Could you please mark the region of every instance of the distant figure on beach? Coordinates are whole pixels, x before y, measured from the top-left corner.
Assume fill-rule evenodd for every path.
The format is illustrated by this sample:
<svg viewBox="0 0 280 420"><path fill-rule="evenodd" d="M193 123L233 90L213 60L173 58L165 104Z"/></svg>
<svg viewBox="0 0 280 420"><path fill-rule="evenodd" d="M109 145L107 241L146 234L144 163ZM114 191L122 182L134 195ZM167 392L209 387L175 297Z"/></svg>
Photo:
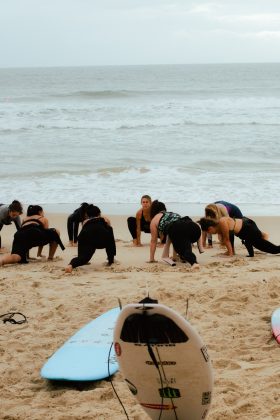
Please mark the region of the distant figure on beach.
<svg viewBox="0 0 280 420"><path fill-rule="evenodd" d="M200 219L198 223L199 223L203 232L214 234L221 234L223 242L227 249L227 251L222 255L231 257L235 254L234 245L234 235L240 238L247 249L250 257L254 257L254 248L267 253L276 254L280 253L280 247L273 244L267 240L268 235L260 230L254 221L246 217L240 218L223 217L218 220L204 217Z"/></svg>
<svg viewBox="0 0 280 420"><path fill-rule="evenodd" d="M87 218L84 220L82 229L78 237L78 256L73 258L65 269L65 273L71 273L74 268L88 263L97 249L105 249L106 251L109 266L114 263L114 257L116 254L116 248L113 230L109 223L108 219L101 216L101 210L96 206L90 204L87 208L86 213Z"/></svg>
<svg viewBox="0 0 280 420"><path fill-rule="evenodd" d="M74 211L68 218L67 221L67 228L69 240L69 245L72 246L77 246L77 241L79 226L80 222L82 224L86 217L86 211L89 204L85 202L83 202L80 206L80 207L75 210Z"/></svg>
<svg viewBox="0 0 280 420"><path fill-rule="evenodd" d="M11 254L4 255L0 260L0 265L16 263L27 263L27 255L30 249L34 247L42 247L47 244L49 244L49 253L48 260L52 260L58 245L59 245L63 251L65 249L61 241L58 230L49 227L48 219L44 215L43 208L38 205L30 205L28 208L28 215L24 218L21 226L15 234L14 237Z"/></svg>
<svg viewBox="0 0 280 420"><path fill-rule="evenodd" d="M208 204L205 208L205 217L209 217L210 218L219 220L221 217L225 217L229 216L235 218L240 218L244 217L240 209L235 205L231 203L224 201L220 200L222 201L215 201L214 203ZM206 234L206 232L202 232L202 242L204 247L206 247L206 236L207 238L207 243L208 241L207 247L211 248L213 244L212 238L212 234ZM222 244L221 236L219 236L219 239Z"/></svg>
<svg viewBox="0 0 280 420"><path fill-rule="evenodd" d="M176 213L166 211L166 207L164 203L155 200L152 204L151 209L151 218L152 218L150 226L151 231L150 254L150 263L156 262L154 258L156 249L158 234L162 234L168 237L173 246L174 250L178 254L182 261L190 263L193 268L199 268L195 254L192 251L192 244L199 241L201 234L201 230L199 225L191 220L188 216L182 217ZM167 257L167 253L164 253L165 257Z"/></svg>
<svg viewBox="0 0 280 420"><path fill-rule="evenodd" d="M4 225L10 225L13 221L15 225L17 230L21 227L21 222L20 215L22 214L23 210L22 204L19 201L15 200L10 204L9 205L1 204L0 205L0 231L1 231ZM1 237L0 235L0 252L4 252L6 248L2 248Z"/></svg>
<svg viewBox="0 0 280 420"><path fill-rule="evenodd" d="M151 211L151 207L152 201L150 195L143 195L141 198L141 208L137 212L135 217L128 217L127 222L129 230L133 239L133 246L141 246L141 232L150 233Z"/></svg>

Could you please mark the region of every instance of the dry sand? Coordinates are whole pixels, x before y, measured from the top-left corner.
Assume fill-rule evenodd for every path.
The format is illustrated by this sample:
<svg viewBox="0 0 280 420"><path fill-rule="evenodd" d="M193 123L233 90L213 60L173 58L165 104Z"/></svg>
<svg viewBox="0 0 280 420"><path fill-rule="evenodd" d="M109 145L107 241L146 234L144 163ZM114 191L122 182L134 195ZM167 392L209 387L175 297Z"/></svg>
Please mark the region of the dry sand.
<svg viewBox="0 0 280 420"><path fill-rule="evenodd" d="M51 354L82 326L105 311L118 305L117 299L120 298L123 304L136 302L145 297L148 287L150 295L184 315L186 310L186 300L190 301L187 318L200 334L208 349L214 367L215 385L212 406L208 420L231 419L279 419L280 395L280 348L271 336L270 320L272 311L280 305L280 256L266 255L258 252L254 258L247 258L245 249L237 238L237 256L227 260L216 255L220 252L217 245L197 258L201 265L200 271L192 272L184 263L171 267L163 263L151 264L146 263L149 257L149 235L143 234L143 248L132 247L124 216L112 216L111 219L117 241L117 264L109 268L104 265L106 258L104 250L98 250L89 265L78 268L70 275L65 275L63 269L76 252L76 248L67 248L64 252L57 250L58 259L52 262L35 261L25 265L13 265L0 268L0 312L20 311L27 316L29 322L21 325L4 324L0 320L0 419L56 419L60 420L77 419L125 419L121 406L114 395L110 384L107 380L83 384L61 383L49 383L40 377L40 369ZM147 420L148 418L136 401L124 383L121 373L117 373L112 379L130 418L134 420ZM280 218L276 217L254 218L262 229L270 233L271 241L280 244ZM67 243L66 228L66 214L49 214L50 225L61 229L63 242ZM10 248L15 226L5 226L2 231L2 243ZM158 248L156 256L160 257L162 249Z"/></svg>

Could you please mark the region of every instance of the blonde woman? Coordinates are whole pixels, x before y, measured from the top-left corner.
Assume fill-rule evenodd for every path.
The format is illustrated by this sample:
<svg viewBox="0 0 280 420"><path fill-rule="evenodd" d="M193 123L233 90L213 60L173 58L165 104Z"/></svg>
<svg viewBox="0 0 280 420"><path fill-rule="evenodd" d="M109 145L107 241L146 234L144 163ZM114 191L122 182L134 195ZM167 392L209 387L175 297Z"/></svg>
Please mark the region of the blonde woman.
<svg viewBox="0 0 280 420"><path fill-rule="evenodd" d="M218 221L223 217L242 218L243 215L240 209L235 205L231 203L221 200L207 205L205 208L205 217L215 219ZM206 237L208 243L207 247L210 248L212 247L212 234L204 232L202 234L202 242L204 247L206 247ZM219 240L222 245L223 243L222 236L218 234Z"/></svg>

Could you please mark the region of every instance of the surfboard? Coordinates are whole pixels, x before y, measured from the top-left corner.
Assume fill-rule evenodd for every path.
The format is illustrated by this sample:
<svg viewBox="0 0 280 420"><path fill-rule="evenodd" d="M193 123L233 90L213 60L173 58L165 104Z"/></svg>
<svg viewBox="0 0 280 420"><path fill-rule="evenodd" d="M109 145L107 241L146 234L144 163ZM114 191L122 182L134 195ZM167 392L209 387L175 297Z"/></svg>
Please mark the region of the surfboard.
<svg viewBox="0 0 280 420"><path fill-rule="evenodd" d="M272 313L271 322L273 336L274 336L278 344L279 343L280 345L280 308L277 309L273 311L275 312Z"/></svg>
<svg viewBox="0 0 280 420"><path fill-rule="evenodd" d="M41 370L41 376L46 379L53 380L80 381L91 381L103 379L115 373L118 369L118 364L115 357L115 353L113 347L109 356L110 348L113 341L113 334L114 326L120 310L119 308L114 308L103 314L90 322L83 327L62 345L49 359L44 365Z"/></svg>
<svg viewBox="0 0 280 420"><path fill-rule="evenodd" d="M153 420L190 419L192 420L205 419L210 407L213 388L213 373L207 350L196 330L183 317L167 306L155 303L127 304L120 313L117 320L114 331L114 344L116 356L123 376L129 388L142 407Z"/></svg>

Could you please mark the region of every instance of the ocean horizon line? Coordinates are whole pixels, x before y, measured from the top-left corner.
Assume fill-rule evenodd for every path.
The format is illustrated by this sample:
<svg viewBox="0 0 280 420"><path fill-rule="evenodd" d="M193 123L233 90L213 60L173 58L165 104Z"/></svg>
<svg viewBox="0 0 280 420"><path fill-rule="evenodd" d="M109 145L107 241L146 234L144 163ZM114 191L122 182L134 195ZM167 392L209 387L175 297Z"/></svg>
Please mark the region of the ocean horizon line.
<svg viewBox="0 0 280 420"><path fill-rule="evenodd" d="M74 68L74 69L81 68L89 68L120 67L151 67L174 66L205 66L236 65L276 65L280 64L280 60L278 61L267 61L259 62L255 61L241 62L238 61L234 62L205 62L183 63L152 63L148 64L146 63L138 64L134 63L128 64L79 64L75 65L71 64L67 65L49 65L15 66L0 66L0 70L19 69L57 69L57 68L61 69Z"/></svg>
<svg viewBox="0 0 280 420"><path fill-rule="evenodd" d="M249 216L280 216L280 204L272 204L240 203L234 203L239 207L244 215ZM134 215L139 208L141 207L139 198L139 203L110 203L94 202L93 204L97 205L101 210L103 214L123 216ZM168 211L172 211L177 212L183 216L187 215L192 217L199 216L203 216L205 206L210 203L165 202ZM53 213L70 213L80 206L81 203L40 203L46 212Z"/></svg>

